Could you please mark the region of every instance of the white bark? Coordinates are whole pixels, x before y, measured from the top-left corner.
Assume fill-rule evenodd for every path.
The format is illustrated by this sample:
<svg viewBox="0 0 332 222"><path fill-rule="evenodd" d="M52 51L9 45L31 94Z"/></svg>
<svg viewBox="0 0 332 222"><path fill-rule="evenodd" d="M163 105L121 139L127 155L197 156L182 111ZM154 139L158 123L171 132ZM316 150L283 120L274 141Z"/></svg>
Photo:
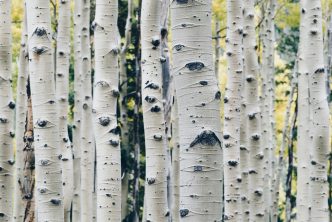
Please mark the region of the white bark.
<svg viewBox="0 0 332 222"><path fill-rule="evenodd" d="M96 15L94 24L95 32L95 69L94 92L93 108L94 116L94 127L96 144L97 160L97 221L120 221L121 217L121 168L120 151L119 130L117 124L117 98L119 94L118 85L119 80L118 69L118 59L119 47L117 22L118 14L118 0L96 0Z"/></svg>
<svg viewBox="0 0 332 222"><path fill-rule="evenodd" d="M303 0L304 8L307 19L304 21L309 23L308 28L304 30L301 30L301 36L306 35L307 39L305 37L303 44L303 48L305 48L303 61L305 65L305 70L309 77L310 124L309 127L310 130L309 135L311 148L310 153L310 163L309 167L310 171L309 190L309 201L310 205L309 216L309 221L329 221L328 200L327 164L330 149L329 114L329 110L326 91L326 79L324 65L322 29L322 15L321 0Z"/></svg>
<svg viewBox="0 0 332 222"><path fill-rule="evenodd" d="M88 222L92 221L93 215L93 208L97 206L93 205L94 178L94 150L93 134L91 131L93 126L92 123L92 97L91 74L91 65L90 32L90 0L84 0L82 6L82 15L81 50L81 59L82 86L81 93L82 108L81 121L81 157L80 165L81 173L81 191L80 195L81 205L81 217L80 222Z"/></svg>
<svg viewBox="0 0 332 222"><path fill-rule="evenodd" d="M13 140L14 132L12 128L13 126L15 104L12 99L11 72L12 57L11 48L11 14L11 0L2 0L0 3L0 72L0 130L0 145L1 143L0 157L0 221L11 221L12 217L12 206L13 200L12 198L14 178L14 169Z"/></svg>
<svg viewBox="0 0 332 222"><path fill-rule="evenodd" d="M58 104L57 108L57 112L59 124L59 137L61 153L62 167L62 174L64 201L64 209L65 221L70 221L70 215L73 193L73 156L71 145L69 139L67 123L68 115L68 105L69 83L70 48L70 25L71 23L70 0L61 0L59 7L59 21L57 37L56 69L56 96Z"/></svg>
<svg viewBox="0 0 332 222"><path fill-rule="evenodd" d="M241 177L239 161L240 161L240 133L241 111L241 89L243 81L243 55L242 51L243 17L243 2L241 1L227 0L227 30L226 49L228 65L227 66L228 70L227 75L228 76L224 102L224 114L225 118L224 125L224 141L223 145L224 161L224 181L225 214L224 219L230 221L237 221L241 220L240 197L240 187Z"/></svg>
<svg viewBox="0 0 332 222"><path fill-rule="evenodd" d="M24 173L25 163L24 165L25 152L24 154L25 146L25 136L27 116L27 89L28 67L27 28L26 12L23 18L24 18L22 25L21 44L19 59L19 66L17 84L16 116L16 122L15 139L16 143L15 166L15 175L14 192L13 217L13 221L24 221L25 211L25 204L27 199L32 198L24 195L25 193L23 185L25 180Z"/></svg>
<svg viewBox="0 0 332 222"><path fill-rule="evenodd" d="M168 221L167 192L167 160L166 151L164 145L166 137L165 132L164 112L162 96L162 71L160 53L161 55L160 46L161 41L160 30L161 4L161 0L142 0L141 25L142 30L141 34L142 56L142 97L143 113L145 136L146 158L146 181L145 185L146 205L146 221Z"/></svg>
<svg viewBox="0 0 332 222"><path fill-rule="evenodd" d="M59 148L58 123L56 105L57 107L55 91L54 76L53 63L52 47L51 40L50 7L48 1L41 0L27 1L28 30L29 48L29 68L31 84L31 89L32 105L34 120L35 149L36 181L36 199L37 221L64 221L64 211L62 189L61 162L60 159L61 152Z"/></svg>
<svg viewBox="0 0 332 222"><path fill-rule="evenodd" d="M214 71L211 22L212 17L211 10L211 0L193 1L182 1L178 0L171 3L173 57L173 75L175 79L175 86L178 104L179 116L180 158L180 221L189 221L193 222L210 221L220 221L222 218L222 185L223 181L222 176L222 163L220 111L220 100L221 94L218 88L217 80Z"/></svg>
<svg viewBox="0 0 332 222"><path fill-rule="evenodd" d="M74 82L75 104L74 114L73 137L73 149L74 159L73 163L74 171L74 193L72 211L72 221L80 221L81 210L80 209L80 179L81 173L80 169L81 151L81 126L82 104L82 95L81 91L82 87L82 75L81 68L82 64L81 51L81 37L82 25L81 21L82 13L82 0L75 0L74 13L74 66L75 76Z"/></svg>

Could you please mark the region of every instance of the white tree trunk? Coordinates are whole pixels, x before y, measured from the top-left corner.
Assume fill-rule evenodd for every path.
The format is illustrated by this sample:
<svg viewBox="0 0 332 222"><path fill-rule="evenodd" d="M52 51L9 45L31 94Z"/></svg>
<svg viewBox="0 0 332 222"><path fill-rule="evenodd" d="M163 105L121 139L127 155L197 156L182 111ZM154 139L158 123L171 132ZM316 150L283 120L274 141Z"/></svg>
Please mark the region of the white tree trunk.
<svg viewBox="0 0 332 222"><path fill-rule="evenodd" d="M239 164L240 158L240 133L241 111L241 89L243 81L243 56L242 52L243 18L243 2L241 1L227 0L227 40L226 46L228 66L227 77L228 75L224 103L224 114L225 118L224 125L224 141L223 145L224 159L224 185L225 189L224 193L225 201L225 220L232 221L237 221L241 220L240 199L240 187L241 177Z"/></svg>
<svg viewBox="0 0 332 222"><path fill-rule="evenodd" d="M57 37L56 69L56 96L58 104L57 110L59 125L59 137L61 153L62 167L62 174L64 201L64 209L65 221L70 221L70 214L74 188L73 187L73 155L68 133L67 121L68 117L68 105L69 83L70 48L70 27L71 21L70 0L61 0L59 7L59 21Z"/></svg>
<svg viewBox="0 0 332 222"><path fill-rule="evenodd" d="M222 218L222 186L223 182L222 175L222 152L221 147L220 100L221 94L218 88L217 80L214 71L214 62L213 57L211 21L212 17L211 10L211 0L194 1L178 1L171 2L172 31L173 73L175 80L175 85L178 104L179 116L180 158L180 221L189 221L193 222L210 221L220 221Z"/></svg>
<svg viewBox="0 0 332 222"><path fill-rule="evenodd" d="M75 104L74 114L73 135L73 149L74 159L73 164L74 170L74 193L72 211L72 221L80 221L81 210L80 209L80 188L81 172L80 168L81 152L81 126L82 104L82 95L81 91L82 87L82 74L81 70L82 64L81 52L81 48L82 14L82 0L75 0L74 13L74 69L75 73L74 82Z"/></svg>
<svg viewBox="0 0 332 222"><path fill-rule="evenodd" d="M143 113L145 136L146 158L146 181L145 185L146 205L146 221L167 221L169 214L167 204L167 160L166 151L164 145L166 138L165 131L164 112L162 96L162 75L160 43L161 43L160 29L161 7L161 0L142 0L141 25L142 30L141 34L142 56L142 97Z"/></svg>
<svg viewBox="0 0 332 222"><path fill-rule="evenodd" d="M307 17L304 22L308 22L308 29L301 29L301 37L305 35L304 41L302 46L305 48L303 61L305 65L305 70L309 77L310 124L309 127L310 130L309 135L311 148L310 153L310 160L309 167L310 171L309 190L309 200L310 206L309 215L309 221L329 221L328 200L327 162L330 149L329 112L326 90L326 81L324 65L323 43L322 30L322 15L321 0L303 0L304 9L304 13Z"/></svg>
<svg viewBox="0 0 332 222"><path fill-rule="evenodd" d="M94 92L93 108L95 137L96 142L97 162L97 221L121 221L121 169L120 152L119 129L117 123L117 99L119 94L118 85L119 81L118 66L118 59L119 47L117 22L118 14L118 0L96 0L96 15L94 24L95 34L95 69Z"/></svg>
<svg viewBox="0 0 332 222"><path fill-rule="evenodd" d="M27 17L25 12L24 19L22 24L21 45L19 59L19 66L17 84L16 116L16 122L15 139L16 143L15 166L15 175L14 192L13 217L13 221L21 222L24 221L25 213L25 204L27 199L32 197L25 196L24 185L24 179L25 181L24 173L25 163L24 165L25 154L24 150L26 149L25 144L25 138L27 115L27 90L28 68L28 57L27 34Z"/></svg>
<svg viewBox="0 0 332 222"><path fill-rule="evenodd" d="M14 168L13 141L12 137L14 136L13 125L15 104L12 99L11 72L12 57L11 48L11 36L11 0L2 0L0 3L0 65L0 130L0 145L1 143L0 157L0 221L12 221L12 208L13 198L12 200L14 177Z"/></svg>
<svg viewBox="0 0 332 222"><path fill-rule="evenodd" d="M81 136L81 159L80 163L81 175L81 191L80 195L81 205L81 217L80 222L91 222L93 217L93 208L98 206L93 205L94 178L94 136L91 131L93 126L92 123L92 97L91 74L91 65L90 32L90 0L84 0L82 6L82 21L81 44L81 58L82 56L81 65L82 80L81 99L82 103L81 130L80 134Z"/></svg>
<svg viewBox="0 0 332 222"><path fill-rule="evenodd" d="M53 64L53 60L51 38L50 6L48 1L38 0L34 1L27 1L28 28L29 48L29 69L31 81L31 89L32 105L34 120L35 149L36 181L36 199L37 221L64 221L64 210L62 190L62 186L61 163L60 159L61 151L59 148L58 123L56 105L57 107L55 91L54 76Z"/></svg>

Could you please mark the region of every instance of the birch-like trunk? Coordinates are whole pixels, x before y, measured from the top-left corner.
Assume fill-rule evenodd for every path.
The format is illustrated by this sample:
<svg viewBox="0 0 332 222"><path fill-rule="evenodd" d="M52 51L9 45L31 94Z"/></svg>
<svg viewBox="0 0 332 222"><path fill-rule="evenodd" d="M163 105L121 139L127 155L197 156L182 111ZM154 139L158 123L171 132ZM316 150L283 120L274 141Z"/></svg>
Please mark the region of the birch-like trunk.
<svg viewBox="0 0 332 222"><path fill-rule="evenodd" d="M54 75L53 62L51 35L50 7L48 1L41 0L27 1L28 30L29 48L29 68L31 84L31 93L34 122L35 154L36 176L36 199L37 221L64 221L64 207L62 191L61 158L61 151L59 148L58 125L56 96L55 92Z"/></svg>
<svg viewBox="0 0 332 222"><path fill-rule="evenodd" d="M82 15L81 50L81 66L82 80L81 99L82 103L81 126L81 159L80 163L81 175L81 191L80 195L81 205L81 217L80 222L91 222L93 218L93 208L98 207L93 205L94 178L94 140L93 134L90 130L93 128L92 121L92 97L91 74L91 60L90 37L90 0L84 0L82 6Z"/></svg>
<svg viewBox="0 0 332 222"><path fill-rule="evenodd" d="M145 185L146 205L146 221L167 221L169 214L167 204L167 160L166 151L164 145L166 138L165 131L164 112L162 92L162 71L160 53L160 49L161 37L160 32L161 0L142 0L141 25L142 30L141 35L142 59L142 97L143 113L145 136L146 158L146 181Z"/></svg>
<svg viewBox="0 0 332 222"><path fill-rule="evenodd" d="M25 207L26 203L32 196L26 196L24 186L25 180L24 171L25 163L24 165L25 153L25 138L27 115L27 90L28 68L28 57L27 34L27 18L25 13L23 17L24 19L22 24L21 45L19 59L19 66L17 82L17 89L16 112L15 140L16 142L15 167L15 175L14 192L13 217L13 221L21 222L24 221L25 211ZM26 11L25 8L24 6L24 11Z"/></svg>
<svg viewBox="0 0 332 222"><path fill-rule="evenodd" d="M74 158L73 162L74 182L74 194L72 208L72 221L80 221L81 212L80 207L81 200L80 199L80 193L81 185L80 187L81 175L80 165L81 155L81 126L82 104L82 95L81 91L82 87L82 74L81 69L82 65L81 48L82 14L82 4L83 4L81 0L75 0L74 11L74 73L75 71L74 82L75 106L74 113L73 136L73 150Z"/></svg>
<svg viewBox="0 0 332 222"><path fill-rule="evenodd" d="M225 212L224 220L237 221L241 220L240 199L240 189L241 177L239 164L240 158L240 133L241 111L241 89L243 81L243 47L242 43L243 29L243 2L241 1L227 0L227 26L226 51L228 64L227 81L224 103L224 141L223 145L224 161L224 185L225 189L224 193L225 203Z"/></svg>
<svg viewBox="0 0 332 222"><path fill-rule="evenodd" d="M0 2L0 67L0 133L0 145L1 143L0 157L0 221L12 221L12 208L13 198L12 200L14 177L14 166L13 140L14 134L13 127L15 103L13 101L12 97L11 74L12 55L11 50L12 41L11 38L11 0L4 0Z"/></svg>
<svg viewBox="0 0 332 222"><path fill-rule="evenodd" d="M212 42L212 34L211 21L212 17L211 8L211 0L203 0L198 3L195 1L171 1L172 32L173 74L175 82L175 87L177 98L179 114L180 158L180 221L189 221L193 222L210 221L220 221L222 218L222 186L223 182L222 175L222 157L221 140L220 101L221 94L218 88L218 84L214 71L214 66Z"/></svg>
<svg viewBox="0 0 332 222"><path fill-rule="evenodd" d="M298 222L309 222L309 166L309 156L310 152L309 137L309 130L310 124L309 111L310 107L309 102L309 79L307 67L306 63L307 61L306 56L308 36L300 33L305 33L309 29L309 25L307 3L306 1L300 1L301 9L300 32L299 52L298 53L298 66L299 70L298 77L298 116L297 151L298 158L297 177L297 194L296 198L297 214L297 218Z"/></svg>
<svg viewBox="0 0 332 222"><path fill-rule="evenodd" d="M70 222L70 214L74 188L73 181L73 155L68 133L67 121L68 117L68 105L69 83L70 48L70 31L71 17L70 0L61 0L59 6L59 21L57 37L56 69L56 97L58 105L57 108L57 112L59 124L59 136L62 165L62 174L64 201L64 213L65 221Z"/></svg>
<svg viewBox="0 0 332 222"><path fill-rule="evenodd" d="M307 20L303 21L308 23L308 29L301 29L300 37L306 35L302 46L305 48L303 61L305 65L305 70L309 77L309 92L310 116L309 135L311 148L310 153L310 160L309 167L310 171L309 190L309 221L329 221L328 198L327 163L330 149L329 112L326 89L326 76L324 67L323 41L322 32L322 15L321 0L302 0L304 7L302 13L306 14Z"/></svg>
<svg viewBox="0 0 332 222"><path fill-rule="evenodd" d="M97 162L97 221L121 221L121 169L120 152L119 129L117 123L117 99L119 95L118 85L119 81L118 66L118 61L119 47L117 22L118 14L118 0L96 0L96 15L94 24L95 34L95 71L93 107L94 117L93 121L95 134Z"/></svg>

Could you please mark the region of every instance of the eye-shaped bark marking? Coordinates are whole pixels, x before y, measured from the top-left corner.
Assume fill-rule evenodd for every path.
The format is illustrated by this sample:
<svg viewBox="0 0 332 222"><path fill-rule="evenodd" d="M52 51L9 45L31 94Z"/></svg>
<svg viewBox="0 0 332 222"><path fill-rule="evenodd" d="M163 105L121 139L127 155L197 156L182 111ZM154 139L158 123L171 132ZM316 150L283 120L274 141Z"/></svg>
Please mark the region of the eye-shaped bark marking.
<svg viewBox="0 0 332 222"><path fill-rule="evenodd" d="M199 172L203 171L203 166L194 166L194 172Z"/></svg>
<svg viewBox="0 0 332 222"><path fill-rule="evenodd" d="M100 117L99 120L99 124L103 126L108 126L109 125L111 121L109 117Z"/></svg>
<svg viewBox="0 0 332 222"><path fill-rule="evenodd" d="M46 120L44 120L38 119L36 123L37 123L38 126L42 128L47 126L48 121Z"/></svg>
<svg viewBox="0 0 332 222"><path fill-rule="evenodd" d="M60 205L61 204L61 200L59 199L51 199L50 202L54 205Z"/></svg>
<svg viewBox="0 0 332 222"><path fill-rule="evenodd" d="M43 194L47 192L47 188L38 188L39 193Z"/></svg>
<svg viewBox="0 0 332 222"><path fill-rule="evenodd" d="M179 45L175 45L174 48L177 52L178 51L182 50L185 46L181 44L177 44Z"/></svg>
<svg viewBox="0 0 332 222"><path fill-rule="evenodd" d="M239 164L238 161L230 160L229 162L228 160L228 165L234 167L238 165Z"/></svg>
<svg viewBox="0 0 332 222"><path fill-rule="evenodd" d="M208 81L200 81L200 83L199 81L200 85L206 86L207 84L208 86Z"/></svg>
<svg viewBox="0 0 332 222"><path fill-rule="evenodd" d="M48 47L40 46L38 47L34 47L33 46L32 51L38 55L40 55L48 51L50 49Z"/></svg>
<svg viewBox="0 0 332 222"><path fill-rule="evenodd" d="M10 101L8 105L9 108L11 109L15 109L16 104L14 103L16 102Z"/></svg>
<svg viewBox="0 0 332 222"><path fill-rule="evenodd" d="M159 86L158 85L154 83L151 83L149 84L144 88L156 89L159 89Z"/></svg>
<svg viewBox="0 0 332 222"><path fill-rule="evenodd" d="M48 160L40 160L40 165L45 166L49 165L50 163L50 161Z"/></svg>
<svg viewBox="0 0 332 222"><path fill-rule="evenodd" d="M187 209L180 209L180 216L183 217L187 216L189 214L189 210Z"/></svg>
<svg viewBox="0 0 332 222"><path fill-rule="evenodd" d="M209 130L205 130L200 134L198 135L190 145L190 147L193 147L198 144L201 144L205 146L213 146L217 144L218 143L220 147L221 145L221 143L219 139L213 131Z"/></svg>
<svg viewBox="0 0 332 222"><path fill-rule="evenodd" d="M177 0L175 1L179 4L187 4L189 0Z"/></svg>
<svg viewBox="0 0 332 222"><path fill-rule="evenodd" d="M47 35L47 30L43 27L37 27L34 32L34 34L35 34L40 37L46 35Z"/></svg>
<svg viewBox="0 0 332 222"><path fill-rule="evenodd" d="M185 67L189 69L191 71L195 71L195 70L199 71L203 69L205 66L202 62L192 62L185 65Z"/></svg>
<svg viewBox="0 0 332 222"><path fill-rule="evenodd" d="M154 140L157 141L161 141L162 139L162 135L158 134L157 134L153 136Z"/></svg>

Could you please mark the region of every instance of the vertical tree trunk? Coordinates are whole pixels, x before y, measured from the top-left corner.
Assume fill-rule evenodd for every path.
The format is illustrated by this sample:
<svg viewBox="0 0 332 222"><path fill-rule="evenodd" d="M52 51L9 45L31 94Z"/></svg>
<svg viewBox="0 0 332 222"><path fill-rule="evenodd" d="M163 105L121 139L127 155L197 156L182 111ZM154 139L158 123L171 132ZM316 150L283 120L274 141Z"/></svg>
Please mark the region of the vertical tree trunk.
<svg viewBox="0 0 332 222"><path fill-rule="evenodd" d="M56 96L58 104L57 110L59 125L59 137L61 153L62 167L62 174L64 201L64 209L65 221L70 222L70 214L73 195L73 158L72 148L69 139L67 123L68 115L68 105L69 83L70 48L70 25L71 23L70 0L61 0L59 7L59 21L57 39L56 68Z"/></svg>
<svg viewBox="0 0 332 222"><path fill-rule="evenodd" d="M94 93L93 107L94 117L94 125L97 157L97 221L121 221L121 169L120 152L119 129L117 123L117 99L119 95L118 85L119 81L118 69L119 39L117 26L118 10L118 0L113 0L109 1L105 0L96 0L96 15L94 24L95 34L95 70Z"/></svg>
<svg viewBox="0 0 332 222"><path fill-rule="evenodd" d="M81 160L80 164L81 174L81 191L80 195L81 205L81 217L80 222L88 222L92 221L93 215L93 208L98 206L93 206L93 198L92 196L94 188L94 147L93 134L91 131L92 127L92 97L91 74L91 61L90 38L90 0L84 0L82 6L82 18L81 22L82 26L81 39L81 66L82 80L81 99L82 103L81 126Z"/></svg>
<svg viewBox="0 0 332 222"><path fill-rule="evenodd" d="M13 125L15 104L12 99L11 74L12 55L11 50L11 36L11 0L4 0L0 2L0 54L0 130L0 145L1 143L0 157L0 221L12 221L12 198L14 177L14 161L12 137L14 136Z"/></svg>
<svg viewBox="0 0 332 222"><path fill-rule="evenodd" d="M15 158L14 191L13 216L13 221L21 222L24 221L25 211L25 205L27 200L32 198L29 196L25 196L25 192L23 187L25 178L24 175L24 163L25 137L27 114L27 89L28 67L27 28L26 12L23 17L24 19L22 24L21 45L19 59L19 66L17 82L17 89L16 112L16 126L15 131L16 151ZM26 11L25 6L23 11Z"/></svg>
<svg viewBox="0 0 332 222"><path fill-rule="evenodd" d="M81 210L80 209L80 190L81 172L80 168L81 152L81 125L82 105L81 98L82 100L82 95L81 91L82 87L82 75L81 68L82 64L81 51L81 38L82 24L81 20L82 14L82 0L75 0L74 13L74 69L75 73L74 82L75 104L74 113L73 138L73 149L74 159L73 163L74 171L74 193L72 211L72 221L80 221Z"/></svg>
<svg viewBox="0 0 332 222"><path fill-rule="evenodd" d="M322 14L321 1L317 0L302 0L304 7L302 10L303 14L306 14L308 20L303 21L309 23L307 29L302 29L300 37L304 36L308 37L304 39L303 46L305 48L303 61L305 65L306 72L309 77L309 91L310 115L309 138L311 139L310 144L311 144L309 170L310 168L309 193L309 199L310 203L309 218L310 221L329 221L328 200L327 164L330 147L329 138L330 140L329 123L329 110L326 91L326 78L324 66L322 27Z"/></svg>
<svg viewBox="0 0 332 222"><path fill-rule="evenodd" d="M146 179L145 188L147 221L167 221L168 212L167 201L167 161L166 151L164 145L166 137L165 132L164 112L162 92L162 74L160 54L160 46L161 42L160 29L161 1L149 0L142 0L141 23L142 30L141 35L142 57L142 96L143 114L145 135L146 157Z"/></svg>
<svg viewBox="0 0 332 222"><path fill-rule="evenodd" d="M37 0L35 1L27 1L29 50L29 68L31 84L31 93L34 122L34 129L36 153L35 157L36 171L36 201L37 217L38 221L64 221L64 210L62 188L61 167L58 131L58 123L56 105L57 107L55 92L54 75L53 64L53 60L51 38L50 10L49 1Z"/></svg>
<svg viewBox="0 0 332 222"><path fill-rule="evenodd" d="M241 111L241 90L243 79L243 56L242 52L243 18L243 5L242 1L227 0L227 37L226 46L228 66L228 70L227 74L228 78L226 87L224 111L225 120L224 123L224 141L223 145L224 159L224 179L225 195L225 220L234 221L240 221L241 213L239 208L240 200L240 187L241 177L239 164L240 158L240 133Z"/></svg>
<svg viewBox="0 0 332 222"><path fill-rule="evenodd" d="M204 221L220 221L222 218L221 211L222 213L222 160L220 118L220 100L221 94L218 88L217 80L214 71L214 62L213 57L211 21L212 17L211 10L211 0L195 1L178 1L171 2L173 55L173 75L175 79L175 86L178 104L179 116L180 158L180 213L181 221L189 221L193 222Z"/></svg>

